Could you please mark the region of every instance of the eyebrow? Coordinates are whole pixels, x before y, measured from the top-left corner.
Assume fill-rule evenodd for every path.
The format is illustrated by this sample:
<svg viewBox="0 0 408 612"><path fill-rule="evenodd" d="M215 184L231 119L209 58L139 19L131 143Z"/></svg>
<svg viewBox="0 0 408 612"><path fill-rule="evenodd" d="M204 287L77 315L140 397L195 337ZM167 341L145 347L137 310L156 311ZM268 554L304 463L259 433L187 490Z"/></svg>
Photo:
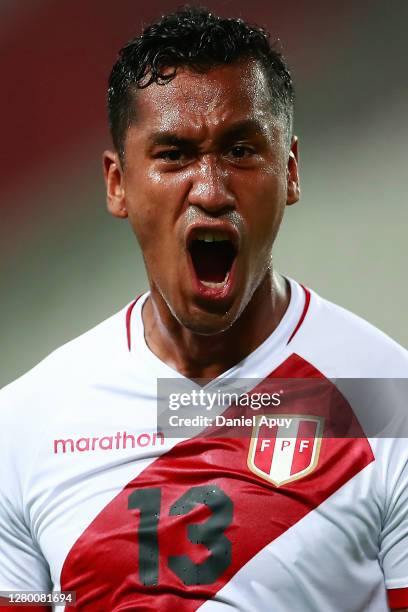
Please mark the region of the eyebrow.
<svg viewBox="0 0 408 612"><path fill-rule="evenodd" d="M243 138L251 136L266 136L266 132L265 127L260 121L253 119L249 120L245 120L238 122L227 129L221 137L224 141L224 139L228 140L238 138Z"/></svg>
<svg viewBox="0 0 408 612"><path fill-rule="evenodd" d="M237 122L222 132L217 138L219 143L224 144L232 141L238 138L243 138L251 136L265 136L265 127L261 122L251 119ZM149 136L150 146L164 146L193 147L199 145L201 139L183 137L174 132L165 130L154 132Z"/></svg>
<svg viewBox="0 0 408 612"><path fill-rule="evenodd" d="M154 146L162 145L179 146L191 144L198 142L198 140L194 139L177 136L174 132L166 131L161 132L156 132L151 135L149 139L151 145Z"/></svg>

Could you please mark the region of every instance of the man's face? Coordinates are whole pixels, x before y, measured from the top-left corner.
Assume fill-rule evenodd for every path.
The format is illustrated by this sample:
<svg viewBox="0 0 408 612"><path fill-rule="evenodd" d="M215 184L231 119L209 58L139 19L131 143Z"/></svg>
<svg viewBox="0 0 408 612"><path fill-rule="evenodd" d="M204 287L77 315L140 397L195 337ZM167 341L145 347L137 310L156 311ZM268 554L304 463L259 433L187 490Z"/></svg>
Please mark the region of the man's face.
<svg viewBox="0 0 408 612"><path fill-rule="evenodd" d="M213 334L226 330L236 321L270 271L272 247L280 225L285 206L298 200L296 142L289 153L284 120L272 114L269 88L263 70L256 62L250 61L214 68L203 74L180 68L176 77L166 85L153 84L137 92L137 119L127 132L125 143L125 163L120 175L120 201L110 202L111 213L128 217L142 249L153 298L164 302L177 320L194 333Z"/></svg>

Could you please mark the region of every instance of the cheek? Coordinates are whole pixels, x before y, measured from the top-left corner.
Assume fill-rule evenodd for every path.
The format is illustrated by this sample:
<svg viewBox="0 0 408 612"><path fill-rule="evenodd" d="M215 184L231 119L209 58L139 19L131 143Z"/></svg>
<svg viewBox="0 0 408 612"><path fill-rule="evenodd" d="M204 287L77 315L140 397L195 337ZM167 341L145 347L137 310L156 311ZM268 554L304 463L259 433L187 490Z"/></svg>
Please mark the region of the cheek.
<svg viewBox="0 0 408 612"><path fill-rule="evenodd" d="M265 239L266 237L274 234L279 226L286 203L287 194L286 191L286 177L281 173L277 174L270 171L258 175L248 182L246 188L248 191L248 206L245 214L249 231L253 232L261 238Z"/></svg>
<svg viewBox="0 0 408 612"><path fill-rule="evenodd" d="M183 200L180 196L180 186L177 181L170 177L164 177L156 173L150 172L143 175L135 173L127 186L126 193L126 202L130 224L136 236L141 249L148 269L157 275L164 264L173 261L175 257L175 224L178 218L179 204Z"/></svg>
<svg viewBox="0 0 408 612"><path fill-rule="evenodd" d="M125 185L126 201L129 216L133 219L138 226L147 225L154 230L161 226L171 224L177 217L184 199L184 195L187 189L188 176L173 174L165 174L150 169L145 172L132 173Z"/></svg>
<svg viewBox="0 0 408 612"><path fill-rule="evenodd" d="M149 238L153 239L160 232L161 224L163 223L166 209L164 205L162 194L163 188L158 177L132 173L125 186L126 200L126 206L130 223L142 247L146 246Z"/></svg>

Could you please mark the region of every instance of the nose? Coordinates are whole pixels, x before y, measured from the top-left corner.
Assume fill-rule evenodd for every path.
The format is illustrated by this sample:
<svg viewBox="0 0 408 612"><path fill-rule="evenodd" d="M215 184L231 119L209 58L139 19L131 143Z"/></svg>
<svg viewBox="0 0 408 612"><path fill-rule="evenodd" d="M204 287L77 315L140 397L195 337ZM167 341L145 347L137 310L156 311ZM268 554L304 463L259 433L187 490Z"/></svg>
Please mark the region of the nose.
<svg viewBox="0 0 408 612"><path fill-rule="evenodd" d="M222 167L220 162L214 155L204 155L193 174L191 187L188 197L189 204L200 208L209 214L217 216L235 208L235 196L229 189L228 185L229 181L228 171Z"/></svg>

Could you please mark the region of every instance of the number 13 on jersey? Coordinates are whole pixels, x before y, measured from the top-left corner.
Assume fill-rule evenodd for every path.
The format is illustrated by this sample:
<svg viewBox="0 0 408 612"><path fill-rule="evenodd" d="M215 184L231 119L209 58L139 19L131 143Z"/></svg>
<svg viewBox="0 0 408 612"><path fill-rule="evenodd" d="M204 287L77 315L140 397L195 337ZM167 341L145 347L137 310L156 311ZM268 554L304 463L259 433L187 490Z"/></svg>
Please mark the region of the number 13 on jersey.
<svg viewBox="0 0 408 612"><path fill-rule="evenodd" d="M201 522L187 524L186 540L195 545L202 545L207 548L210 554L201 562L195 562L186 554L168 555L167 564L171 571L187 586L213 584L231 564L232 545L224 532L231 523L233 515L233 502L216 484L191 487L171 505L168 516L173 517L189 514L200 505L208 506L211 515ZM160 583L159 569L160 547L159 524L169 518L161 515L161 504L162 492L161 488L144 488L133 491L128 497L128 510L139 510L138 542L139 546L139 578L144 586L156 586ZM166 538L172 538L171 528L164 532Z"/></svg>

